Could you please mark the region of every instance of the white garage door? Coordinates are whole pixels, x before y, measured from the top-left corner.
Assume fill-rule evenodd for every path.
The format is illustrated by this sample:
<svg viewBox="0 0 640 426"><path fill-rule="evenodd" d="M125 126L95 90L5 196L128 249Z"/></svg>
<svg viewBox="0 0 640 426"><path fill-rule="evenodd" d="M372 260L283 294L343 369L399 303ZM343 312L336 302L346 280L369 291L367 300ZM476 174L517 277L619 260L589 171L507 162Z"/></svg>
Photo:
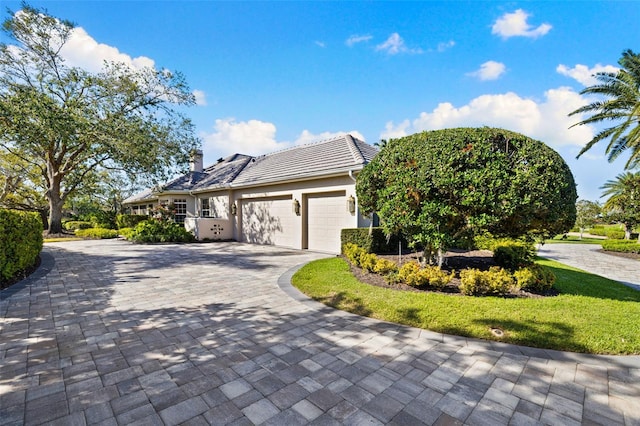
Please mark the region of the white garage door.
<svg viewBox="0 0 640 426"><path fill-rule="evenodd" d="M265 198L247 200L243 200L241 204L242 230L242 240L245 242L261 244L268 244L284 246L294 246L295 226L292 204L292 199L289 197Z"/></svg>
<svg viewBox="0 0 640 426"><path fill-rule="evenodd" d="M347 211L346 196L344 192L326 194L310 195L307 198L308 213L307 220L307 244L309 250L313 250L334 253L340 253L341 249L340 244L340 235L341 229L354 227L354 217Z"/></svg>

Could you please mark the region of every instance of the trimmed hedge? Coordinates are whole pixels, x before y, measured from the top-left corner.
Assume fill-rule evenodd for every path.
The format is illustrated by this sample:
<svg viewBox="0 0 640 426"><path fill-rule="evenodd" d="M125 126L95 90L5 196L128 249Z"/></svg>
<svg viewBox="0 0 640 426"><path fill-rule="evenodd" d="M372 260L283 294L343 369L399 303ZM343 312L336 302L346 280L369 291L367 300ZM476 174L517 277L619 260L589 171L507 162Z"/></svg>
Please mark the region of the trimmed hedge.
<svg viewBox="0 0 640 426"><path fill-rule="evenodd" d="M110 239L118 237L118 231L110 229L102 228L90 228L86 229L79 229L75 231L75 235L79 237L85 238L96 239Z"/></svg>
<svg viewBox="0 0 640 426"><path fill-rule="evenodd" d="M15 277L22 271L35 265L39 254L42 249L43 243L43 224L39 214L34 212L24 212L0 209L0 234L2 237L0 240L0 282L8 281Z"/></svg>
<svg viewBox="0 0 640 426"><path fill-rule="evenodd" d="M400 238L392 235L388 242L382 228L374 227L369 234L370 228L349 228L341 230L341 245L343 248L345 244L354 244L362 248L368 253L388 253L397 252ZM406 246L406 242L403 240L403 246Z"/></svg>
<svg viewBox="0 0 640 426"><path fill-rule="evenodd" d="M182 225L168 221L162 221L154 219L150 219L137 224L129 234L127 238L133 242L144 243L171 242L191 242L195 241L194 235L187 231Z"/></svg>
<svg viewBox="0 0 640 426"><path fill-rule="evenodd" d="M503 241L496 244L493 249L493 258L497 265L510 270L513 271L526 266L532 264L535 258L535 248L533 244L519 241Z"/></svg>
<svg viewBox="0 0 640 426"><path fill-rule="evenodd" d="M149 219L149 216L145 215L138 215L118 214L116 217L116 224L118 229L127 228L134 228L137 224L141 222Z"/></svg>
<svg viewBox="0 0 640 426"><path fill-rule="evenodd" d="M637 242L637 240L605 240L601 243L603 250L608 251L627 253L633 253L640 254L640 243Z"/></svg>

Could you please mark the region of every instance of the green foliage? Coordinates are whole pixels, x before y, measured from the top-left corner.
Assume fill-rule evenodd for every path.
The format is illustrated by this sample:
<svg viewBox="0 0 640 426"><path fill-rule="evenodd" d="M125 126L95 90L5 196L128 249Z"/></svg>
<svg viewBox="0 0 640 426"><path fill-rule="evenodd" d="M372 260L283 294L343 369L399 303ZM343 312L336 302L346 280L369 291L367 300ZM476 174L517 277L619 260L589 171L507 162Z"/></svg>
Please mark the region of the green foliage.
<svg viewBox="0 0 640 426"><path fill-rule="evenodd" d="M548 290L552 288L556 278L552 271L537 264L533 264L515 271L513 275L518 287L527 291L540 293Z"/></svg>
<svg viewBox="0 0 640 426"><path fill-rule="evenodd" d="M401 266L398 273L398 277L400 281L404 283L413 287L421 287L428 284L428 280L420 274L420 266L416 261L411 261L406 263Z"/></svg>
<svg viewBox="0 0 640 426"><path fill-rule="evenodd" d="M116 215L116 224L118 229L127 228L131 228L135 227L139 223L149 219L149 216L145 215L137 215L121 214Z"/></svg>
<svg viewBox="0 0 640 426"><path fill-rule="evenodd" d="M600 218L602 214L602 208L599 203L587 200L579 200L576 204L576 221L575 226L578 232L582 232L586 229L592 227Z"/></svg>
<svg viewBox="0 0 640 426"><path fill-rule="evenodd" d="M359 259L360 267L365 270L369 272L373 272L375 268L378 261L378 257L374 254L370 253L362 253Z"/></svg>
<svg viewBox="0 0 640 426"><path fill-rule="evenodd" d="M495 244L493 248L494 253L493 258L497 265L510 270L515 270L533 263L535 256L535 248L532 243L517 241L503 241Z"/></svg>
<svg viewBox="0 0 640 426"><path fill-rule="evenodd" d="M411 245L424 247L429 251L444 250L462 235L476 235L486 230L496 236L518 237L523 235L538 236L551 236L568 231L575 223L577 195L573 175L559 154L541 142L507 130L490 128L458 128L420 133L387 142L375 159L368 164L358 176L356 189L363 214L378 212L384 233L405 236Z"/></svg>
<svg viewBox="0 0 640 426"><path fill-rule="evenodd" d="M627 240L605 240L601 243L603 249L607 251L619 252L624 253L633 253L640 254L640 243L635 241Z"/></svg>
<svg viewBox="0 0 640 426"><path fill-rule="evenodd" d="M618 175L615 180L609 180L600 188L604 190L602 196L608 196L603 208L607 215L607 219L620 223L624 226L624 239L630 239L632 230L640 224L640 171L635 173L628 172ZM640 132L640 125L637 130Z"/></svg>
<svg viewBox="0 0 640 426"><path fill-rule="evenodd" d="M616 124L599 132L585 146L579 153L578 157L593 147L598 142L609 139L609 143L605 151L608 155L608 159L611 163L621 154L627 152L631 153L624 169L633 169L640 165L640 123L638 119L638 112L640 108L640 54L634 53L630 48L623 52L618 62L621 68L615 72L597 72L594 76L598 83L584 89L580 94L585 94L602 96L606 99L595 101L572 112L568 115L592 113L590 117L573 125L590 125L603 122Z"/></svg>
<svg viewBox="0 0 640 426"><path fill-rule="evenodd" d="M366 255L367 251L364 249L353 243L347 243L342 245L342 250L344 255L350 262L356 266L360 267L360 260L361 256Z"/></svg>
<svg viewBox="0 0 640 426"><path fill-rule="evenodd" d="M163 221L152 219L138 223L131 233L129 239L132 241L142 243L171 242L191 242L195 241L195 237L185 229L182 225L167 221Z"/></svg>
<svg viewBox="0 0 640 426"><path fill-rule="evenodd" d="M73 33L73 24L49 15L46 11L23 4L21 13L10 12L2 27L10 44L0 43L0 117L12 117L0 121L0 151L14 153L18 158L28 159L30 171L46 171L45 193L49 206L49 233L60 233L63 205L70 195L96 180L96 174L101 170L125 169L130 177L166 179L187 163L189 152L199 145L191 122L183 114L182 106L195 105L195 99L182 74L161 68L144 67L135 69L123 63L107 62L99 74L69 65L61 55Z"/></svg>
<svg viewBox="0 0 640 426"><path fill-rule="evenodd" d="M43 226L40 216L36 213L22 212L0 209L0 243L0 282L4 282L8 281L22 271L34 265L41 250L42 250L43 240L42 236Z"/></svg>
<svg viewBox="0 0 640 426"><path fill-rule="evenodd" d="M385 276L398 271L398 268L395 262L383 258L379 258L376 263L373 272Z"/></svg>
<svg viewBox="0 0 640 426"><path fill-rule="evenodd" d="M395 236L391 236L388 241L383 229L378 227L371 228L371 235L369 232L370 228L349 228L341 230L341 244L344 245L348 243L352 243L364 249L369 253L389 253L398 251L399 242L399 238Z"/></svg>
<svg viewBox="0 0 640 426"><path fill-rule="evenodd" d="M383 320L443 333L505 342L516 345L577 352L622 355L640 355L640 292L614 281L548 260L540 260L541 265L552 271L557 278L555 285L559 293L556 297L515 297L511 298L483 297L460 297L456 295L434 292L403 292L361 283L350 272L347 262L339 258L329 258L311 262L298 271L292 279L292 284L313 299L336 308ZM491 327L499 327L505 332L499 339L490 332Z"/></svg>
<svg viewBox="0 0 640 426"><path fill-rule="evenodd" d="M94 227L92 223L89 221L82 221L70 220L72 221L67 221L63 223L64 230L65 229L71 231L81 230L84 229L88 229Z"/></svg>
<svg viewBox="0 0 640 426"><path fill-rule="evenodd" d="M589 230L589 234L600 236L605 236L610 239L624 239L625 235L625 231L620 229L616 227L605 227L599 226L601 227L594 227Z"/></svg>
<svg viewBox="0 0 640 426"><path fill-rule="evenodd" d="M118 230L118 234L126 239L130 239L133 232L133 228L129 227L125 227L127 228L119 228Z"/></svg>
<svg viewBox="0 0 640 426"><path fill-rule="evenodd" d="M476 269L466 269L460 272L460 284L459 288L462 294L469 295L507 295L514 287L514 280L510 273L504 269L497 267L493 267L488 271L483 271Z"/></svg>
<svg viewBox="0 0 640 426"><path fill-rule="evenodd" d="M421 267L417 262L407 262L399 269L398 276L399 281L416 288L429 287L440 289L444 288L453 278L455 275L454 271L448 274L436 266L426 265L425 267Z"/></svg>
<svg viewBox="0 0 640 426"><path fill-rule="evenodd" d="M85 229L77 229L74 234L79 237L85 238L96 239L109 239L118 237L118 232L117 230L102 228L89 228Z"/></svg>

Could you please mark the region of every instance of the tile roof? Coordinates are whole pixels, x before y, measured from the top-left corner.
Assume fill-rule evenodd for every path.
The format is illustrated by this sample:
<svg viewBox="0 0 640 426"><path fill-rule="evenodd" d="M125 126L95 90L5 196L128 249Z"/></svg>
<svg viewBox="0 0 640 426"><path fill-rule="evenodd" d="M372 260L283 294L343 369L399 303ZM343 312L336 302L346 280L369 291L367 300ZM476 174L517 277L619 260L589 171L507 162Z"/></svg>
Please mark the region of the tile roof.
<svg viewBox="0 0 640 426"><path fill-rule="evenodd" d="M241 154L234 154L208 167L201 172L190 172L169 182L161 187L165 191L177 192L196 191L201 192L205 190L223 187L250 186L295 179L309 178L360 169L374 158L379 151L374 147L347 134L346 135L323 141L294 147L258 157L253 157ZM123 203L130 203L158 197L150 188L127 199Z"/></svg>
<svg viewBox="0 0 640 426"><path fill-rule="evenodd" d="M372 159L378 152L375 148L347 134L337 138L310 144L298 146L258 157L248 165L234 181L233 186L253 184L259 184L307 177L311 177L346 171L353 169L360 169Z"/></svg>

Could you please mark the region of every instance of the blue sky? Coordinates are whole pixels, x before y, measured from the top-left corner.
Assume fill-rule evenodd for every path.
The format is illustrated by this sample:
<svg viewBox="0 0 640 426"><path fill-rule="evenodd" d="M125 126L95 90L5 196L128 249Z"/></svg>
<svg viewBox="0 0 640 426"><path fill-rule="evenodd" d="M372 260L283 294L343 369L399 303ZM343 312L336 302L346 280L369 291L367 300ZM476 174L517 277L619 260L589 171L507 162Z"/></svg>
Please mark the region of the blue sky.
<svg viewBox="0 0 640 426"><path fill-rule="evenodd" d="M599 200L601 184L622 172L626 157L609 164L604 157L604 147L596 147L576 161L576 154L598 129L584 126L567 129L580 118L566 115L591 100L578 94L589 83L594 72L615 70L623 49L640 50L640 3L632 1L500 2L496 1L404 2L219 2L197 1L31 1L30 5L47 9L51 15L73 21L78 29L63 53L69 63L97 71L103 60L121 60L136 66L150 65L184 73L200 104L187 110L202 140L206 165L234 152L256 155L349 132L369 143L431 129L489 125L517 131L547 143L561 154L574 172L580 198ZM21 2L3 0L2 4L16 11Z"/></svg>

